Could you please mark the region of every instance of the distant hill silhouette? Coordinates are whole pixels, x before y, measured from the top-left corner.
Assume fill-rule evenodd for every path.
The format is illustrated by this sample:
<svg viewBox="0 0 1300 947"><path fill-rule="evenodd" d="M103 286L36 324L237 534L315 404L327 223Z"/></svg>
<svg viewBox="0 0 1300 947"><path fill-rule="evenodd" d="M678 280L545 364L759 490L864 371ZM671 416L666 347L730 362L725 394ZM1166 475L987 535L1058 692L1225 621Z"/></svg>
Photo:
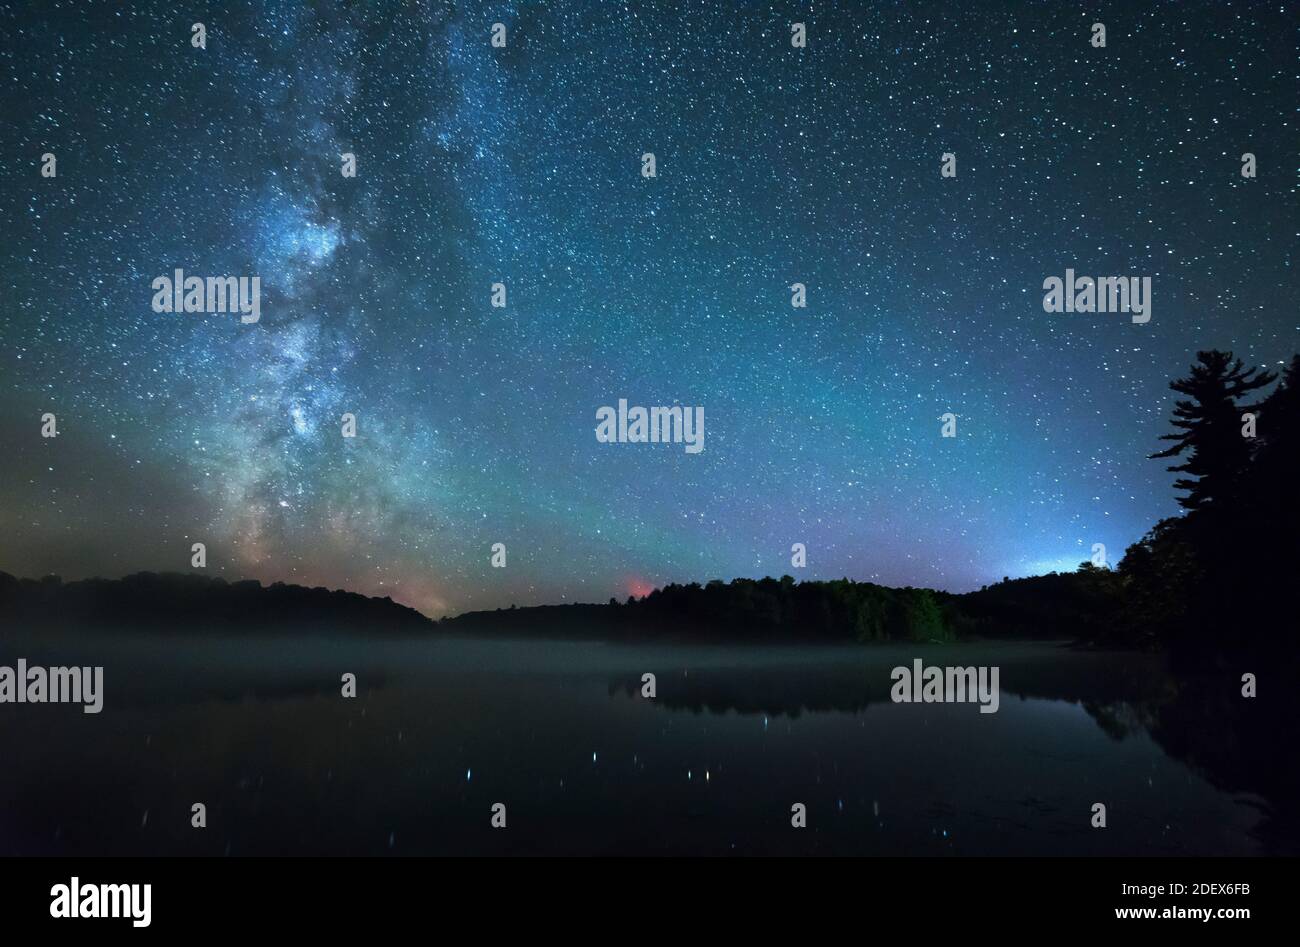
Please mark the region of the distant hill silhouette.
<svg viewBox="0 0 1300 947"><path fill-rule="evenodd" d="M193 574L140 572L117 580L93 579L65 582L56 575L37 580L21 579L0 571L0 629L106 627L162 631L183 635L187 630L240 629L275 631L335 630L354 632L429 632L437 627L431 620L415 610L383 598L371 598L356 593L276 583L265 587L255 580L232 581Z"/></svg>

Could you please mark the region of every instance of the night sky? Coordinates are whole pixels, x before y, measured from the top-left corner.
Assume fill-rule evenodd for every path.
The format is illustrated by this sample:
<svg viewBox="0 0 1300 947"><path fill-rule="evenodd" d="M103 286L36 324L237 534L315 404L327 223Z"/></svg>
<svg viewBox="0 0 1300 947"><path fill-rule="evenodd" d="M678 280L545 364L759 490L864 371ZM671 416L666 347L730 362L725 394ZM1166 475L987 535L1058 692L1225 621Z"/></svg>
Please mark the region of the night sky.
<svg viewBox="0 0 1300 947"><path fill-rule="evenodd" d="M1002 578L1073 567L1104 542L1111 561L1176 504L1164 462L1150 460L1173 404L1167 386L1206 347L1274 368L1300 348L1297 308L1297 9L1294 4L764 3L751 2L97 3L0 3L0 569L19 575L118 576L142 569L188 571L191 542L208 543L208 574L386 594L435 616L477 608L627 597L670 581L790 574L964 590ZM244 326L236 314L154 313L151 281L180 267L191 275L261 277L261 322ZM1042 280L1076 273L1153 278L1152 321L1135 326L1125 314L1044 313ZM704 406L705 446L597 443L596 410L622 398L634 405ZM808 48L791 47L792 22L808 23ZM790 568L793 542L807 544L808 568ZM1107 48L1089 45L1091 23L1106 23ZM44 412L57 415L58 438L39 436ZM793 282L807 284L808 308L791 307ZM206 24L207 50L190 45L193 22ZM957 438L939 436L944 412L957 415ZM494 542L507 545L507 568L489 566ZM341 437L342 413L357 415L358 437ZM1245 151L1257 155L1258 178L1240 176ZM940 177L942 153L956 154L957 177ZM507 285L507 308L489 305L494 282ZM342 152L357 154L357 177L340 174ZM44 152L57 155L57 178L40 176ZM506 48L490 46L493 23L507 25ZM642 177L642 153L655 153L658 177Z"/></svg>

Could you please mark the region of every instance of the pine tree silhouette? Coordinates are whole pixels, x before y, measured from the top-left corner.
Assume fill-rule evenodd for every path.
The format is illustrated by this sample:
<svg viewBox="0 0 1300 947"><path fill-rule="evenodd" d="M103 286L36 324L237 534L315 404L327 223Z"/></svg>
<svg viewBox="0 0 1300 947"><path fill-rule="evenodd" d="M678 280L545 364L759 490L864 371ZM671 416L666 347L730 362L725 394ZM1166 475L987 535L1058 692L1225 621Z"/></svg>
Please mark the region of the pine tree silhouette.
<svg viewBox="0 0 1300 947"><path fill-rule="evenodd" d="M1181 464L1168 467L1168 471L1188 474L1175 482L1174 487L1187 493L1177 501L1185 508L1193 511L1224 506L1236 497L1251 460L1253 443L1242 434L1242 414L1259 410L1259 404L1242 404L1239 399L1273 382L1277 377L1274 373L1253 367L1248 369L1228 351L1200 351L1189 375L1170 383L1170 388L1189 397L1176 403L1172 424L1179 431L1164 435L1160 439L1174 442L1171 447L1150 456L1154 458L1185 457Z"/></svg>

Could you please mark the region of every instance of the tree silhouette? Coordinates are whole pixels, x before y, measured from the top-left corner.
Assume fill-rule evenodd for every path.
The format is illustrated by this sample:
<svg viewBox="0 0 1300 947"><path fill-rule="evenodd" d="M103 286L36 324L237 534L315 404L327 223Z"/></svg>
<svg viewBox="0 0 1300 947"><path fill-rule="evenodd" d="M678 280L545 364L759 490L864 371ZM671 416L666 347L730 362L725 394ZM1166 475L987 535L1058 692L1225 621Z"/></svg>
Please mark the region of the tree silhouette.
<svg viewBox="0 0 1300 947"><path fill-rule="evenodd" d="M1255 368L1245 369L1241 360L1233 358L1232 352L1200 351L1189 375L1170 383L1170 388L1188 397L1176 403L1172 425L1179 431L1164 435L1160 439L1174 442L1171 447L1150 456L1154 458L1183 457L1183 463L1168 467L1168 471L1187 474L1175 481L1175 488L1187 492L1177 500L1184 508L1195 511L1222 506L1239 494L1242 479L1251 461L1251 441L1242 434L1242 412L1258 410L1259 405L1239 403L1239 399L1273 382L1277 377L1274 373Z"/></svg>
<svg viewBox="0 0 1300 947"><path fill-rule="evenodd" d="M1300 484L1300 356L1294 356L1284 373L1281 383L1261 404L1259 418L1259 443L1254 462L1254 471L1243 499L1245 527L1250 535L1251 553L1247 556L1261 583L1273 589L1289 589L1300 564L1300 512L1295 501L1295 493ZM1289 600L1285 607L1276 609L1268 618L1273 621L1287 621L1295 619Z"/></svg>
<svg viewBox="0 0 1300 947"><path fill-rule="evenodd" d="M1260 405L1260 436L1261 444L1258 457L1264 488L1271 500L1286 500L1285 494L1300 485L1300 354L1296 354L1284 370L1281 383Z"/></svg>

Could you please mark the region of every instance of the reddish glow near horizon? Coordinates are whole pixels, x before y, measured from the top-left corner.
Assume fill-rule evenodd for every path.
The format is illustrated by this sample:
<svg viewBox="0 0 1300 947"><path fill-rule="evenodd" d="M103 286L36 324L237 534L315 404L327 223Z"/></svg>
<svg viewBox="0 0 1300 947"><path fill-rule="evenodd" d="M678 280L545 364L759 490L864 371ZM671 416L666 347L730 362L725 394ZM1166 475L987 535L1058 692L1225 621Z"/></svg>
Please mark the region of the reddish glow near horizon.
<svg viewBox="0 0 1300 947"><path fill-rule="evenodd" d="M644 597L654 590L655 586L649 582L645 580L637 578L629 578L625 583L627 593L637 598Z"/></svg>

